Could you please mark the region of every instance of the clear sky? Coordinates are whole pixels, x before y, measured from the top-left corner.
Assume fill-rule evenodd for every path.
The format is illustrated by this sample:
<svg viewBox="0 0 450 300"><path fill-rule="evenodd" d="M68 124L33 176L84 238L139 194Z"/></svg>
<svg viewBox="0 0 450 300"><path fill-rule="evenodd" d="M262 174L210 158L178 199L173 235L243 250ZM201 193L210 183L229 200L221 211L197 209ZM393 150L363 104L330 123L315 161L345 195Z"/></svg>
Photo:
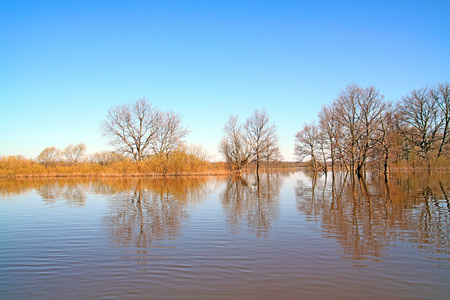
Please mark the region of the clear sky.
<svg viewBox="0 0 450 300"><path fill-rule="evenodd" d="M158 108L177 112L191 132L186 142L203 146L216 160L221 158L217 150L229 114L238 114L243 122L257 109L265 109L273 123L278 126L282 153L286 160L293 160L294 135L304 123L317 119L317 114L323 104L328 104L350 83L357 83L364 87L372 85L381 90L387 100L397 100L414 89L450 80L450 1L263 1L112 1L50 1L0 0L0 155L22 155L35 158L45 147L54 146L62 149L70 144L85 143L89 153L110 149L100 132L100 126L110 108L145 97Z"/></svg>

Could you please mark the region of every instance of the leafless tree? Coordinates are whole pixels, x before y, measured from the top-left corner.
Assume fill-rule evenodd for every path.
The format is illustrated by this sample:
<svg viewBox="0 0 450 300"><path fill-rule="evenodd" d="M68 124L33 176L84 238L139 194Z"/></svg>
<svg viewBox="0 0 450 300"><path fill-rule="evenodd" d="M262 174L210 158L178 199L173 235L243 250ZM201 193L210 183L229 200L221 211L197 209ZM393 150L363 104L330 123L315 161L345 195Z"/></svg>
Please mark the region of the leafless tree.
<svg viewBox="0 0 450 300"><path fill-rule="evenodd" d="M296 133L295 138L295 147L294 152L297 157L301 161L308 157L310 158L314 170L317 171L319 164L317 158L317 152L319 148L319 135L320 135L318 127L314 122L308 124L304 124L302 130Z"/></svg>
<svg viewBox="0 0 450 300"><path fill-rule="evenodd" d="M163 113L155 108L144 98L133 103L119 106L110 110L106 118L101 127L103 135L110 138L110 142L116 149L120 153L124 155L130 155L135 161L139 161L151 154L159 154L163 153L167 155L181 144L184 138L188 133L187 129L181 126L181 119L178 114L171 112Z"/></svg>
<svg viewBox="0 0 450 300"><path fill-rule="evenodd" d="M228 120L225 126L224 131L225 134L219 146L219 150L225 157L226 161L233 170L240 172L242 167L248 163L252 157L252 150L247 142L245 138L245 134L241 125L238 124L238 116L231 115Z"/></svg>
<svg viewBox="0 0 450 300"><path fill-rule="evenodd" d="M161 125L162 118L162 114L156 109L144 98L131 104L121 105L111 109L101 127L103 135L110 138L110 144L114 146L118 152L126 155L130 155L135 161L140 161L148 154L152 143L156 138Z"/></svg>
<svg viewBox="0 0 450 300"><path fill-rule="evenodd" d="M385 104L383 101L384 96L380 94L379 90L373 87L369 87L362 90L363 94L358 105L361 123L361 132L357 141L357 147L358 151L356 171L359 174L364 166L369 155L375 144L382 113L385 109Z"/></svg>
<svg viewBox="0 0 450 300"><path fill-rule="evenodd" d="M324 172L328 172L327 161L329 157L329 145L328 141L324 132L320 130L320 126L319 128L318 141L318 148L320 153L322 157L323 165L322 165Z"/></svg>
<svg viewBox="0 0 450 300"><path fill-rule="evenodd" d="M46 166L48 166L57 162L60 158L60 150L54 147L47 147L38 155L37 160L40 163Z"/></svg>
<svg viewBox="0 0 450 300"><path fill-rule="evenodd" d="M444 123L442 117L439 113L439 107L436 100L431 97L431 91L427 88L423 88L418 90L414 90L407 96L403 97L401 102L399 105L399 111L401 118L400 128L406 141L410 142L418 148L421 155L427 162L430 169L430 152L435 149L436 149L438 140L440 139L439 134L441 128Z"/></svg>
<svg viewBox="0 0 450 300"><path fill-rule="evenodd" d="M247 119L245 126L245 139L251 150L252 159L256 164L256 173L259 173L259 170L261 161L269 161L275 158L276 154L279 153L277 128L274 124L270 124L269 118L265 111L261 111L256 110L252 116Z"/></svg>
<svg viewBox="0 0 450 300"><path fill-rule="evenodd" d="M323 106L321 111L319 113L319 122L320 130L323 134L325 140L324 142L328 147L329 152L329 156L331 160L331 164L332 172L335 173L335 166L337 158L337 143L339 136L340 130L337 122L337 118L336 114L334 110L334 106Z"/></svg>
<svg viewBox="0 0 450 300"><path fill-rule="evenodd" d="M386 103L383 107L383 109L379 117L378 133L376 137L378 152L381 157L383 164L384 174L387 176L389 173L389 166L391 158L391 153L393 149L398 143L396 125L398 122L398 114L394 106L390 103Z"/></svg>
<svg viewBox="0 0 450 300"><path fill-rule="evenodd" d="M183 143L183 139L189 132L186 128L181 126L181 117L177 114L171 111L162 114L160 127L155 136L155 138L152 142L152 149L155 154L165 154L167 157L174 150L179 147Z"/></svg>
<svg viewBox="0 0 450 300"><path fill-rule="evenodd" d="M71 144L64 149L62 153L69 163L76 165L82 160L84 155L86 151L86 147L84 143L80 143L76 145L75 146Z"/></svg>
<svg viewBox="0 0 450 300"><path fill-rule="evenodd" d="M343 150L343 158L350 167L351 173L356 172L359 176L365 164L368 156L375 143L375 138L379 122L379 117L383 109L383 97L375 87L369 87L364 89L355 84L351 84L346 89L341 92L339 97L335 100L336 114L338 125L342 131L341 139L338 142Z"/></svg>
<svg viewBox="0 0 450 300"><path fill-rule="evenodd" d="M352 84L347 86L346 90L341 91L339 97L334 101L336 109L336 116L338 121L338 125L341 129L343 133L339 142L342 150L343 159L345 160L347 165L349 165L351 172L354 172L356 163L356 152L358 136L361 132L360 124L360 116L358 113L358 102L360 102L362 95L361 89L357 84Z"/></svg>
<svg viewBox="0 0 450 300"><path fill-rule="evenodd" d="M206 162L209 160L210 160L210 155L203 149L201 145L190 144L190 145L185 146L184 152L197 158L201 161Z"/></svg>
<svg viewBox="0 0 450 300"><path fill-rule="evenodd" d="M441 141L438 152L437 157L439 158L443 153L444 146L450 143L449 133L450 119L450 83L445 83L443 84L438 84L435 88L431 90L431 96L437 104L440 111L441 117L443 122L443 126L441 136Z"/></svg>
<svg viewBox="0 0 450 300"><path fill-rule="evenodd" d="M98 152L91 155L90 155L89 159L91 163L97 163L103 166L109 164L107 163L111 163L123 160L124 158L122 155L116 152L112 151L101 151L103 152Z"/></svg>

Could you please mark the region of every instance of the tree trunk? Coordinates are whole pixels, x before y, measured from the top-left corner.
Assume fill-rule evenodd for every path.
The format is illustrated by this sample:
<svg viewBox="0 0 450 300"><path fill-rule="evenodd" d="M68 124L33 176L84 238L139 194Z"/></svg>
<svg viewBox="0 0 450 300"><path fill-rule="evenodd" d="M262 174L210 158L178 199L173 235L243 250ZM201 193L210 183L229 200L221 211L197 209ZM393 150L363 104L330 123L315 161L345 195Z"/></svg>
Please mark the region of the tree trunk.
<svg viewBox="0 0 450 300"><path fill-rule="evenodd" d="M384 164L384 174L386 178L389 176L389 151L387 150L385 155Z"/></svg>

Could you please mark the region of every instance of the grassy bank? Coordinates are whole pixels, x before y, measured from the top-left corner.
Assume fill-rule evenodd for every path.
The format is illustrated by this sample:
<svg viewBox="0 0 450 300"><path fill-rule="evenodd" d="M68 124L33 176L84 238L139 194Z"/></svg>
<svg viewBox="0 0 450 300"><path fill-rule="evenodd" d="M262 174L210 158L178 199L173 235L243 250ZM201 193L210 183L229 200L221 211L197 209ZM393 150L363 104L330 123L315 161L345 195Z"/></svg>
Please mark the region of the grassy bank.
<svg viewBox="0 0 450 300"><path fill-rule="evenodd" d="M64 162L59 162L47 165L19 156L0 157L0 177L45 177L90 176L153 176L186 175L204 175L223 174L227 172L226 166L221 163L214 163L203 160L195 156L181 153L175 153L169 157L163 156L154 156L145 160L137 162L126 159L118 161L104 163L84 162L75 165Z"/></svg>
<svg viewBox="0 0 450 300"><path fill-rule="evenodd" d="M172 154L170 157L162 156L154 156L138 162L127 159L111 162L102 163L92 162L84 162L76 164L70 164L66 162L59 162L47 165L19 156L0 157L0 177L110 177L135 177L139 176L146 177L171 176L194 176L217 175L228 175L232 173L225 162L210 162L194 155L190 155L182 152ZM269 172L280 171L292 171L298 169L301 165L297 163L287 162L275 162L267 165L263 164L260 170ZM254 164L248 164L241 172L254 172L256 169Z"/></svg>

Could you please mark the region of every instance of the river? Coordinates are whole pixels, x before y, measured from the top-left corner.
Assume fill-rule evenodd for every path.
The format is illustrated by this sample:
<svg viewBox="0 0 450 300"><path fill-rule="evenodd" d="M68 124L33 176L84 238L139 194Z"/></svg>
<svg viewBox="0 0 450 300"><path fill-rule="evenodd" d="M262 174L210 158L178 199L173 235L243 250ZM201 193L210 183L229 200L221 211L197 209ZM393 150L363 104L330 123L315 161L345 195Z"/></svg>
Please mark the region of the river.
<svg viewBox="0 0 450 300"><path fill-rule="evenodd" d="M450 294L450 174L405 173L393 174L387 182L380 176L369 174L362 180L339 172L335 176L302 172L294 172L236 177L103 178L27 179L0 179L0 299L90 299L119 298L142 299L359 299L447 299Z"/></svg>

